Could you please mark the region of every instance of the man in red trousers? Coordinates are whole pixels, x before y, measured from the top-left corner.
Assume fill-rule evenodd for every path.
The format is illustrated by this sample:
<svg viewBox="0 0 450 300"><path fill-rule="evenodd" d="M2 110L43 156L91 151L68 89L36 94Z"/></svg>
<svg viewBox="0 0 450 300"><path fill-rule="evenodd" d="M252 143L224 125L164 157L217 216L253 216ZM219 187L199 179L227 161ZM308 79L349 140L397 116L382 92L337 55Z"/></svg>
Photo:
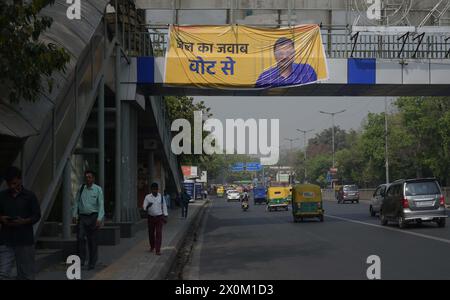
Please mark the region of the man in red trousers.
<svg viewBox="0 0 450 300"><path fill-rule="evenodd" d="M146 196L143 203L143 208L148 214L148 227L150 248L150 252L156 251L155 252L156 255L161 255L162 231L163 224L167 223L167 219L168 215L167 206L163 198L159 192L159 188L157 183L153 183L151 186L151 193Z"/></svg>

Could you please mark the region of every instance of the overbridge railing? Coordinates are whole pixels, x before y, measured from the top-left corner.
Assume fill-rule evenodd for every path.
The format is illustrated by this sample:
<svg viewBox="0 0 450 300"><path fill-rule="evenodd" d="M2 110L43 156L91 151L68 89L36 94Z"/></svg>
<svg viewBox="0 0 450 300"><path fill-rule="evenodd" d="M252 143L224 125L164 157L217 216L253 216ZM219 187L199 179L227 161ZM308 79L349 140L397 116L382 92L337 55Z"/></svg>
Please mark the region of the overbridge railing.
<svg viewBox="0 0 450 300"><path fill-rule="evenodd" d="M450 33L447 35L434 33L430 34L399 33L398 35L378 35L371 33L362 32L358 33L352 33L347 30L330 31L326 30L322 30L322 38L327 57L332 58L366 58L389 59L446 59L450 58ZM125 41L130 35L138 44L129 43L128 51L128 55L133 56L145 56L152 55L156 57L160 57L164 56L167 48L168 36L167 29L161 29L157 31L139 32L125 33Z"/></svg>

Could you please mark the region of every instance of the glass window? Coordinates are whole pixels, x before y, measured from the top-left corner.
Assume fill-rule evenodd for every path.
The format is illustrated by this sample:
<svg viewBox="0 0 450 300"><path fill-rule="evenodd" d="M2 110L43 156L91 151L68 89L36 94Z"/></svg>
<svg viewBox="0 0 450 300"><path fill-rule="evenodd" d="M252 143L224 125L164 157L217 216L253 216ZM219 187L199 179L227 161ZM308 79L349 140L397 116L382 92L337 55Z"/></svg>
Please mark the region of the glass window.
<svg viewBox="0 0 450 300"><path fill-rule="evenodd" d="M347 186L344 186L344 191L357 191L358 189L356 185L351 185Z"/></svg>
<svg viewBox="0 0 450 300"><path fill-rule="evenodd" d="M425 182L419 182L407 183L406 185L405 192L406 196L426 195L439 194L440 194L440 191L438 186L436 182L432 181L427 181Z"/></svg>
<svg viewBox="0 0 450 300"><path fill-rule="evenodd" d="M381 187L380 189L380 187L376 189L373 195L374 196L379 196L380 194Z"/></svg>

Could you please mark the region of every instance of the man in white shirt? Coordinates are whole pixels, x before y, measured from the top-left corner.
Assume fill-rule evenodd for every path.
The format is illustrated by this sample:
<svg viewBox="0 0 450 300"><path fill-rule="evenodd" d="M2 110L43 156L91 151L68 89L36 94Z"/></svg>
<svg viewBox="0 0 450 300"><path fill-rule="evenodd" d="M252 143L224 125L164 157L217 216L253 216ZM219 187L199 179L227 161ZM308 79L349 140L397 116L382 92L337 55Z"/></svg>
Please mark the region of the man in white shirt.
<svg viewBox="0 0 450 300"><path fill-rule="evenodd" d="M167 223L167 219L168 215L167 206L163 198L159 192L159 188L157 183L153 183L151 186L151 193L146 196L143 203L143 208L148 214L148 227L150 248L150 252L153 252L155 249L155 255L161 255L160 248L161 250L162 236L162 230L163 224Z"/></svg>

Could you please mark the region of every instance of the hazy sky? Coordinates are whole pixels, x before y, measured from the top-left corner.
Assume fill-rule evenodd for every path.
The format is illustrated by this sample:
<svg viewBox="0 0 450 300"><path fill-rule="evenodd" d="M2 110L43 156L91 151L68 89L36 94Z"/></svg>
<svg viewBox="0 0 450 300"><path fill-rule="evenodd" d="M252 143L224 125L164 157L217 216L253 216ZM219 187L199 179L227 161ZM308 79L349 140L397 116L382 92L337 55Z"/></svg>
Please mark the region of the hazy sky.
<svg viewBox="0 0 450 300"><path fill-rule="evenodd" d="M369 112L377 113L384 111L384 97L209 97L197 96L195 101L204 100L207 106L211 107L214 117L221 120L241 118L245 120L250 118L261 119L272 119L276 118L280 120L280 144L281 148L287 148L291 143L284 138L301 138L301 140L294 142L294 147L303 147L303 134L296 131L297 128L304 130L308 130L313 129L314 131L308 134L307 138L310 138L324 129L331 127L331 116L319 113L320 110L330 112L335 112L346 108L346 112L335 116L335 125L345 129L360 129L362 122ZM388 103L392 102L395 98L388 98Z"/></svg>

